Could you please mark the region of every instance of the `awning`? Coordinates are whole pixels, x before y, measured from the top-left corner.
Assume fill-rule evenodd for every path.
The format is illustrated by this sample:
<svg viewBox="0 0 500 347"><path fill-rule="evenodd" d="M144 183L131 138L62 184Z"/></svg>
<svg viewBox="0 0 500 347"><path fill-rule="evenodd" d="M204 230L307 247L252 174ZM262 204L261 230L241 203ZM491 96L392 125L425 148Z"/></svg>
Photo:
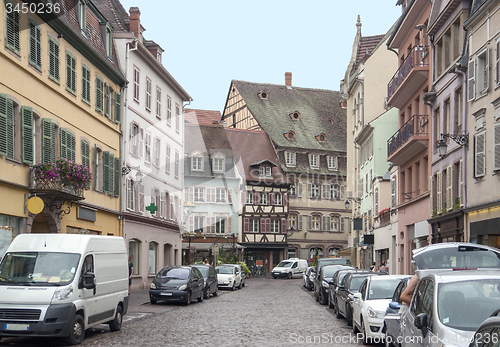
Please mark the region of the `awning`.
<svg viewBox="0 0 500 347"><path fill-rule="evenodd" d="M212 246L215 243L209 242L211 243L205 242L190 242L192 243L186 242L182 242L182 249L186 249L187 250L190 246L195 249L198 250L211 250ZM223 245L224 249L228 250L233 248L233 243L225 243L227 242L222 243L218 243L219 246ZM241 245L235 242L234 247L237 249L242 249L245 248Z"/></svg>

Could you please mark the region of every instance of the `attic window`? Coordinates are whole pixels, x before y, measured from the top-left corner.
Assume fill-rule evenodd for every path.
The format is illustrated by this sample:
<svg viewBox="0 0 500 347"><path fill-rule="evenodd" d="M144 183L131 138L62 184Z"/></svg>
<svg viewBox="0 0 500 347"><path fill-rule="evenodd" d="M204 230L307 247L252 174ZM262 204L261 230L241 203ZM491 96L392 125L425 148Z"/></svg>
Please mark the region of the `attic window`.
<svg viewBox="0 0 500 347"><path fill-rule="evenodd" d="M316 135L316 137L317 141L322 142L326 142L326 135L323 133Z"/></svg>
<svg viewBox="0 0 500 347"><path fill-rule="evenodd" d="M289 140L294 140L295 138L295 133L291 130L285 133L284 134L285 137Z"/></svg>
<svg viewBox="0 0 500 347"><path fill-rule="evenodd" d="M331 124L333 124L333 119L331 118L327 118L327 121Z"/></svg>
<svg viewBox="0 0 500 347"><path fill-rule="evenodd" d="M297 111L293 111L295 112L292 112L288 115L290 116L292 120L299 120L300 118L300 113Z"/></svg>
<svg viewBox="0 0 500 347"><path fill-rule="evenodd" d="M264 99L263 100L268 98L268 93L265 91L261 91L258 95L260 99Z"/></svg>

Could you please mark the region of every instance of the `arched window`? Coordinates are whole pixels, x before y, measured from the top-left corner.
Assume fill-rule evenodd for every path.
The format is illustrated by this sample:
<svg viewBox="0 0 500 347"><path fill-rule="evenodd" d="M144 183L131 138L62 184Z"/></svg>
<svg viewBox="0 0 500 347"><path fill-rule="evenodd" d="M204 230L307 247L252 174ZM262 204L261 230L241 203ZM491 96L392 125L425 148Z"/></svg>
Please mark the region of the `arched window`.
<svg viewBox="0 0 500 347"><path fill-rule="evenodd" d="M141 241L136 239L132 239L130 240L129 241L129 257L131 257L131 261L133 264L133 275L138 275L140 266L139 262L140 258L140 253L139 253Z"/></svg>
<svg viewBox="0 0 500 347"><path fill-rule="evenodd" d="M157 261L157 256L158 244L155 242L150 242L149 244L148 265L148 275L152 275L156 274L157 270L157 265L156 267Z"/></svg>

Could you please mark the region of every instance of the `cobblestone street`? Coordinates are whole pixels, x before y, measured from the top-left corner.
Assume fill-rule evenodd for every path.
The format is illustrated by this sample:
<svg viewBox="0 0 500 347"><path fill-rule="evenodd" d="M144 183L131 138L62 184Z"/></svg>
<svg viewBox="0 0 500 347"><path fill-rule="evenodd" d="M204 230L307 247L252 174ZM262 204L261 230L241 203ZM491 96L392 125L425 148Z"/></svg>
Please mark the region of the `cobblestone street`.
<svg viewBox="0 0 500 347"><path fill-rule="evenodd" d="M220 291L219 297L213 297L201 303L193 302L189 307L178 304L162 304L154 305L132 301L120 332L111 333L106 324L86 331L86 337L81 346L237 346L279 346L302 345L325 345L342 347L359 344L353 337L351 328L347 327L345 320L338 320L330 309L317 303L311 293L303 288L301 280L253 278L247 280L247 286L234 292L230 291ZM58 341L50 340L40 342L32 339L1 339L0 346L56 346ZM143 293L143 301L148 298Z"/></svg>

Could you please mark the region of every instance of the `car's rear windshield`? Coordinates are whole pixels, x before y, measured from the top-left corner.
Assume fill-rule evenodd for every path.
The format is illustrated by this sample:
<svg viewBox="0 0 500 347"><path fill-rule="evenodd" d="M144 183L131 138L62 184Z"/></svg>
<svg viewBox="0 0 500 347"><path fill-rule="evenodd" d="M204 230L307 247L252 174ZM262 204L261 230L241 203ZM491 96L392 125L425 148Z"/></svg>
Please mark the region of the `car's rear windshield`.
<svg viewBox="0 0 500 347"><path fill-rule="evenodd" d="M418 269L444 269L449 268L460 269L483 268L500 268L500 254L490 250L478 247L470 246L457 246L459 247L441 248L437 248L429 251L425 251L421 254L417 254L414 258Z"/></svg>
<svg viewBox="0 0 500 347"><path fill-rule="evenodd" d="M400 282L400 279L385 279L382 281L371 281L368 293L367 300L390 299L393 297L396 288Z"/></svg>
<svg viewBox="0 0 500 347"><path fill-rule="evenodd" d="M362 275L360 276L354 276L352 277L350 285L349 290L355 292L359 291L359 288L364 280L368 275L364 276Z"/></svg>
<svg viewBox="0 0 500 347"><path fill-rule="evenodd" d="M216 272L219 274L234 274L234 270L235 268L231 266L220 266L216 267Z"/></svg>

